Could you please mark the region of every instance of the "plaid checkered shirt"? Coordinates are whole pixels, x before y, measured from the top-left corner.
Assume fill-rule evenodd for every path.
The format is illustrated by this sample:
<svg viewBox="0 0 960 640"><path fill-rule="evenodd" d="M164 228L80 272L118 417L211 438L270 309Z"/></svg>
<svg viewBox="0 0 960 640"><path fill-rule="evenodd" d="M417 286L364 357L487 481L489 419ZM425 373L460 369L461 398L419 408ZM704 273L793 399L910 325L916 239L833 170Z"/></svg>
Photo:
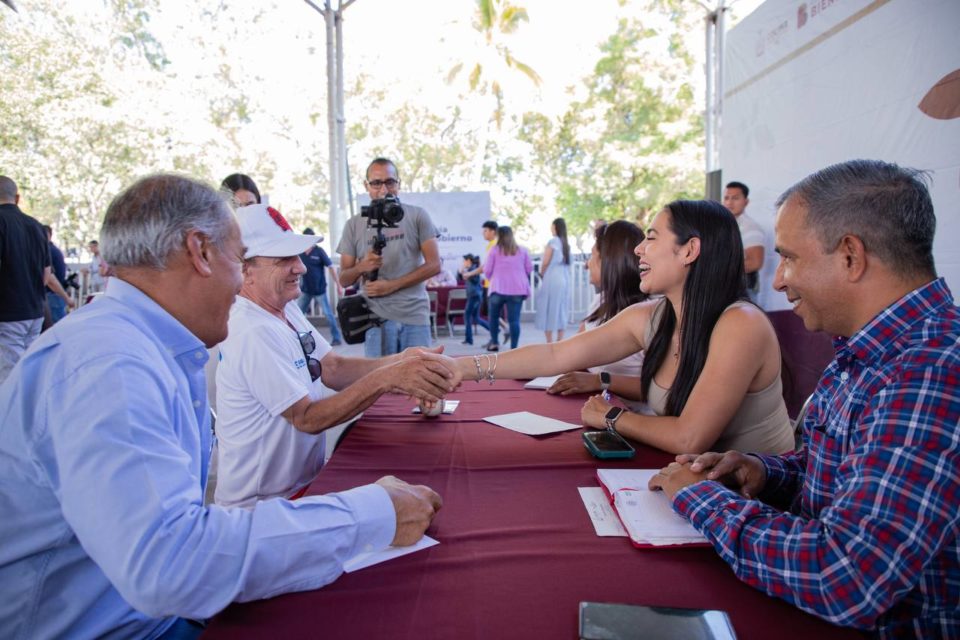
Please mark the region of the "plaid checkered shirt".
<svg viewBox="0 0 960 640"><path fill-rule="evenodd" d="M715 482L698 482L676 493L674 510L688 518L708 539L744 582L838 625L871 630L881 637L960 638L960 323L960 313L945 282L940 278L900 298L849 339L835 338L836 355L819 382L803 424L804 449L784 456L760 455L768 477L760 500L749 500ZM775 509L771 504L790 505L788 510Z"/></svg>

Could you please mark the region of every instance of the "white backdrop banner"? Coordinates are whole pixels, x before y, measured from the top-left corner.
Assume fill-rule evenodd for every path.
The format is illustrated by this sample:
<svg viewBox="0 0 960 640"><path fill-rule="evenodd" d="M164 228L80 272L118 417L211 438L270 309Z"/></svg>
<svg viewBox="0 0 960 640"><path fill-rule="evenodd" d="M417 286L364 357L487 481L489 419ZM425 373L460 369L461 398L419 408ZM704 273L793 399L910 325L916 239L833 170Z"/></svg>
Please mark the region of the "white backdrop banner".
<svg viewBox="0 0 960 640"><path fill-rule="evenodd" d="M761 301L767 309L789 308L784 296L770 288L778 259L773 252L774 201L781 192L810 173L834 163L857 158L878 159L929 171L937 224L934 252L937 268L956 295L960 293L960 149L960 0L768 0L729 33L725 67L721 159L723 181L741 180L751 188L748 212L766 231L766 258L761 277Z"/></svg>
<svg viewBox="0 0 960 640"><path fill-rule="evenodd" d="M469 253L483 257L482 253L486 245L481 232L483 222L490 219L491 207L489 191L479 192L445 192L399 193L400 202L420 206L426 210L440 233L439 244L440 256L443 262L442 268L456 277L457 271L462 265L463 255ZM357 199L358 203L357 213L359 216L359 206L365 206L371 201L368 194L360 194Z"/></svg>

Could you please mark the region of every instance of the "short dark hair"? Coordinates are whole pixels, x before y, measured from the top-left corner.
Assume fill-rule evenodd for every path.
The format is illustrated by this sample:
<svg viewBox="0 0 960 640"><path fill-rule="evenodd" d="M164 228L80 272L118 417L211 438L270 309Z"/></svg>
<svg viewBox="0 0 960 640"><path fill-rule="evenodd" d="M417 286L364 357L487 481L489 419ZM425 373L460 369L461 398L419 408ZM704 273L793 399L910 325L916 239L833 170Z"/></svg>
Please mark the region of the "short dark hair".
<svg viewBox="0 0 960 640"><path fill-rule="evenodd" d="M256 198L257 204L261 203L261 195L254 181L247 175L239 173L228 175L221 183L221 188L229 191L234 194L239 190L245 190L254 194Z"/></svg>
<svg viewBox="0 0 960 640"><path fill-rule="evenodd" d="M743 183L738 181L732 181L727 183L725 188L729 189L733 188L740 189L744 197L747 198L749 197L749 187Z"/></svg>
<svg viewBox="0 0 960 640"><path fill-rule="evenodd" d="M487 220L482 224L482 228L491 229L489 230L496 231L498 227L498 226L496 222L492 220Z"/></svg>
<svg viewBox="0 0 960 640"><path fill-rule="evenodd" d="M396 174L399 180L399 171L396 164L390 159L385 157L378 157L370 162L365 172L365 180L369 178L369 171L373 166L380 165L389 165L393 167Z"/></svg>
<svg viewBox="0 0 960 640"><path fill-rule="evenodd" d="M785 191L775 203L778 208L792 198L806 207L807 225L813 229L826 252L834 252L844 235L854 235L862 241L867 251L873 253L883 262L903 274L936 276L933 254L933 244L936 222L932 201L926 183L928 177L925 172L875 160L852 160L830 166L808 176Z"/></svg>
<svg viewBox="0 0 960 640"><path fill-rule="evenodd" d="M307 227L303 230L302 234L305 235L314 235L314 231L311 227Z"/></svg>
<svg viewBox="0 0 960 640"><path fill-rule="evenodd" d="M0 200L8 200L13 201L16 197L18 193L18 189L16 183L10 178L0 174Z"/></svg>
<svg viewBox="0 0 960 640"><path fill-rule="evenodd" d="M90 244L94 245L99 246L99 241L95 239L88 241L88 245Z"/></svg>

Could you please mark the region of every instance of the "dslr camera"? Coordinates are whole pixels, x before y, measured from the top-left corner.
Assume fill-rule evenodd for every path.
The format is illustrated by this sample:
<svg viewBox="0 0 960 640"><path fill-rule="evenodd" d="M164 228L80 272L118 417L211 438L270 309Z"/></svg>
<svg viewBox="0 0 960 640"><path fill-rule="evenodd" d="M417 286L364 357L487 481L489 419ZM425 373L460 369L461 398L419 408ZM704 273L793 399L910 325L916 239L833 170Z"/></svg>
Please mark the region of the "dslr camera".
<svg viewBox="0 0 960 640"><path fill-rule="evenodd" d="M404 212L399 200L395 195L387 195L382 198L372 200L369 205L361 207L361 217L368 218L368 226L375 226L379 228L386 227L395 228L404 217Z"/></svg>

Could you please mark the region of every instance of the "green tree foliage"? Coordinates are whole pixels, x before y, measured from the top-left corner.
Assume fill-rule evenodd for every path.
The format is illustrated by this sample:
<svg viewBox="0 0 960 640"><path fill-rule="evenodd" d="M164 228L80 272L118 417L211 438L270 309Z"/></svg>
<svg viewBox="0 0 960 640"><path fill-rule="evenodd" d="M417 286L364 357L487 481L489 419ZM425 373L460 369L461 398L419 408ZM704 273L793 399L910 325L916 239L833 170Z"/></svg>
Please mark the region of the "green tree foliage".
<svg viewBox="0 0 960 640"><path fill-rule="evenodd" d="M102 11L70 12L53 0L35 0L27 6L19 5L19 13L0 11L0 168L19 184L27 210L46 222L54 224L62 245L77 245L96 237L106 205L123 185L155 165L156 154L165 154L170 144L169 131L142 118L132 117L115 109L125 90L107 81L122 70L156 70L166 64L162 49L146 30L148 2L128 0L107 3Z"/></svg>
<svg viewBox="0 0 960 640"><path fill-rule="evenodd" d="M483 37L482 45L472 50L474 58L456 63L447 73L447 82L452 83L465 72L469 92L484 96L491 96L495 102L493 118L498 130L502 127L505 112L504 105L503 76L512 72L520 73L538 86L542 82L536 71L526 63L516 59L508 45L509 37L516 33L521 23L530 21L526 8L511 4L508 0L477 0L472 27Z"/></svg>
<svg viewBox="0 0 960 640"><path fill-rule="evenodd" d="M679 36L687 16L671 3L651 3L650 8L668 16L669 28L652 29L638 19L620 21L617 30L601 47L602 55L591 76L584 80L585 98L573 102L563 115L553 120L535 112L524 115L519 138L529 145L533 159L532 164L538 182L554 189L556 207L573 234L584 234L593 220L634 219L643 222L664 203L679 197L699 197L702 190L702 121L689 80L696 72Z"/></svg>

